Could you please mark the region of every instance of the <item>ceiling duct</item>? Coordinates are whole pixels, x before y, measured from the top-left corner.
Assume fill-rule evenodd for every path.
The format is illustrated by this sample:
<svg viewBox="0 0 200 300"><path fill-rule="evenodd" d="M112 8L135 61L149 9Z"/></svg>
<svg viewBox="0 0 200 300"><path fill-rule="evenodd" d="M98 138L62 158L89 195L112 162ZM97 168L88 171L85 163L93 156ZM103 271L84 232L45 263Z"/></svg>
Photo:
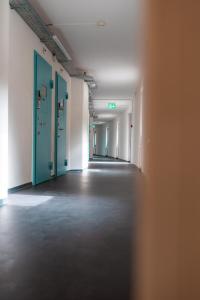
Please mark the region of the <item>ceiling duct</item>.
<svg viewBox="0 0 200 300"><path fill-rule="evenodd" d="M87 83L89 88L89 92L90 100L89 102L91 103L90 108L91 111L92 99L94 96L94 94L97 88L97 85L93 77L89 75L84 71L79 71L79 73L75 75L72 75L72 77L73 77L84 80Z"/></svg>
<svg viewBox="0 0 200 300"><path fill-rule="evenodd" d="M58 61L69 74L72 78L73 77L79 78L83 80L88 84L89 90L90 98L94 96L94 93L97 87L97 85L93 77L88 75L85 71L77 70L74 66L71 58L69 54L62 43L59 39L55 34L55 33L51 31L49 26L44 22L35 9L28 0L9 0L10 7L15 10L38 37L42 43L46 46L53 55L55 55ZM91 105L89 110L92 110Z"/></svg>
<svg viewBox="0 0 200 300"><path fill-rule="evenodd" d="M48 48L53 55L55 55L58 61L69 74L73 73L74 68L72 66L70 62L69 55L68 57L55 40L55 36L49 29L49 28L38 14L34 8L29 2L28 0L9 0L10 7L16 11L26 23L34 32L38 37L43 44Z"/></svg>
<svg viewBox="0 0 200 300"><path fill-rule="evenodd" d="M86 82L87 82L88 85L90 89L96 89L97 87L97 85L93 77L89 75L86 75L88 74L84 71L80 72L77 74L71 76L74 77L84 80Z"/></svg>
<svg viewBox="0 0 200 300"><path fill-rule="evenodd" d="M87 82L94 82L94 78L92 76L86 75L88 74L84 71L80 72L72 77L75 77L81 79L82 79Z"/></svg>

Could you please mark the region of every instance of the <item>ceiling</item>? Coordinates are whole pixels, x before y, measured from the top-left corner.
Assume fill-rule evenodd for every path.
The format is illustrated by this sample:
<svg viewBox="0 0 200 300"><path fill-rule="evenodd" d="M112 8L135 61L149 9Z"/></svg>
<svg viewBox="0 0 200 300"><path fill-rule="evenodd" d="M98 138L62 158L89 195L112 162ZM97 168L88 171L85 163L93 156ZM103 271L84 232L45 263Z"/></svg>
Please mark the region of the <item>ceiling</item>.
<svg viewBox="0 0 200 300"><path fill-rule="evenodd" d="M128 100L133 98L134 91L137 85L139 76L138 71L139 59L137 34L139 22L138 14L139 14L138 0L43 0L32 0L30 1L41 14L45 15L49 22L53 24L52 30L58 33L76 65L77 68L87 71L88 74L94 76L98 87L93 98L97 100ZM104 21L106 26L97 26L98 21Z"/></svg>

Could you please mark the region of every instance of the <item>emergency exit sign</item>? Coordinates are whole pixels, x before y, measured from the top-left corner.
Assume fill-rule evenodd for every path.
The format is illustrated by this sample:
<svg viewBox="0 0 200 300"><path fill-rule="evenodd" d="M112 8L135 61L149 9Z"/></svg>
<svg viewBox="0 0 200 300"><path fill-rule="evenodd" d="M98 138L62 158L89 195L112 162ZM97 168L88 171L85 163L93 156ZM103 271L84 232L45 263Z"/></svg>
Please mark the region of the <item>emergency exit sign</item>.
<svg viewBox="0 0 200 300"><path fill-rule="evenodd" d="M107 107L109 108L107 109L112 109L112 110L117 108L117 107L116 103L108 103Z"/></svg>

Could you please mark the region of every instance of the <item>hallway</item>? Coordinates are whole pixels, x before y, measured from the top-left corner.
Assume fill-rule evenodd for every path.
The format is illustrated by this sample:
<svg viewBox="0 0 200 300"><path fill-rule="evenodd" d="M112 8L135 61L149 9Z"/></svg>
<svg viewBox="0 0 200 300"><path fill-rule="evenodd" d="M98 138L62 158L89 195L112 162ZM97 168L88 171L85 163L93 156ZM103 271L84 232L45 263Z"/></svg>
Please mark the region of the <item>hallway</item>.
<svg viewBox="0 0 200 300"><path fill-rule="evenodd" d="M199 86L200 54L200 1L115 0L0 0L0 27L1 45L0 68L0 300L200 300L200 174L200 139L198 133L200 126L200 91Z"/></svg>
<svg viewBox="0 0 200 300"><path fill-rule="evenodd" d="M0 210L0 284L0 300L41 300L61 299L74 300L130 300L132 239L136 212L136 180L138 176L137 168L128 164L98 164L92 163L87 171L79 172L69 172L65 175L49 182L19 192L14 194L10 194L7 205Z"/></svg>

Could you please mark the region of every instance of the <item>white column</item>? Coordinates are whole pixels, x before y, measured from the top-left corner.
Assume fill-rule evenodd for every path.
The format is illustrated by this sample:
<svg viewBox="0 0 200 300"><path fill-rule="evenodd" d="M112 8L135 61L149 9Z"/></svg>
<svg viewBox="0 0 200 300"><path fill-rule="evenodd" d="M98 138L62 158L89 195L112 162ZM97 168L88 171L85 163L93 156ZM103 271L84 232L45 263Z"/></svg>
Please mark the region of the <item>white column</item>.
<svg viewBox="0 0 200 300"><path fill-rule="evenodd" d="M83 80L75 78L72 78L71 83L71 107L70 130L70 168L73 170L80 170L84 169L88 167L89 153L89 108L88 104L89 100L89 93L87 84Z"/></svg>
<svg viewBox="0 0 200 300"><path fill-rule="evenodd" d="M9 0L0 0L0 21L1 19L0 28L1 48L0 61L0 202L7 197L8 181L8 70L9 48Z"/></svg>

